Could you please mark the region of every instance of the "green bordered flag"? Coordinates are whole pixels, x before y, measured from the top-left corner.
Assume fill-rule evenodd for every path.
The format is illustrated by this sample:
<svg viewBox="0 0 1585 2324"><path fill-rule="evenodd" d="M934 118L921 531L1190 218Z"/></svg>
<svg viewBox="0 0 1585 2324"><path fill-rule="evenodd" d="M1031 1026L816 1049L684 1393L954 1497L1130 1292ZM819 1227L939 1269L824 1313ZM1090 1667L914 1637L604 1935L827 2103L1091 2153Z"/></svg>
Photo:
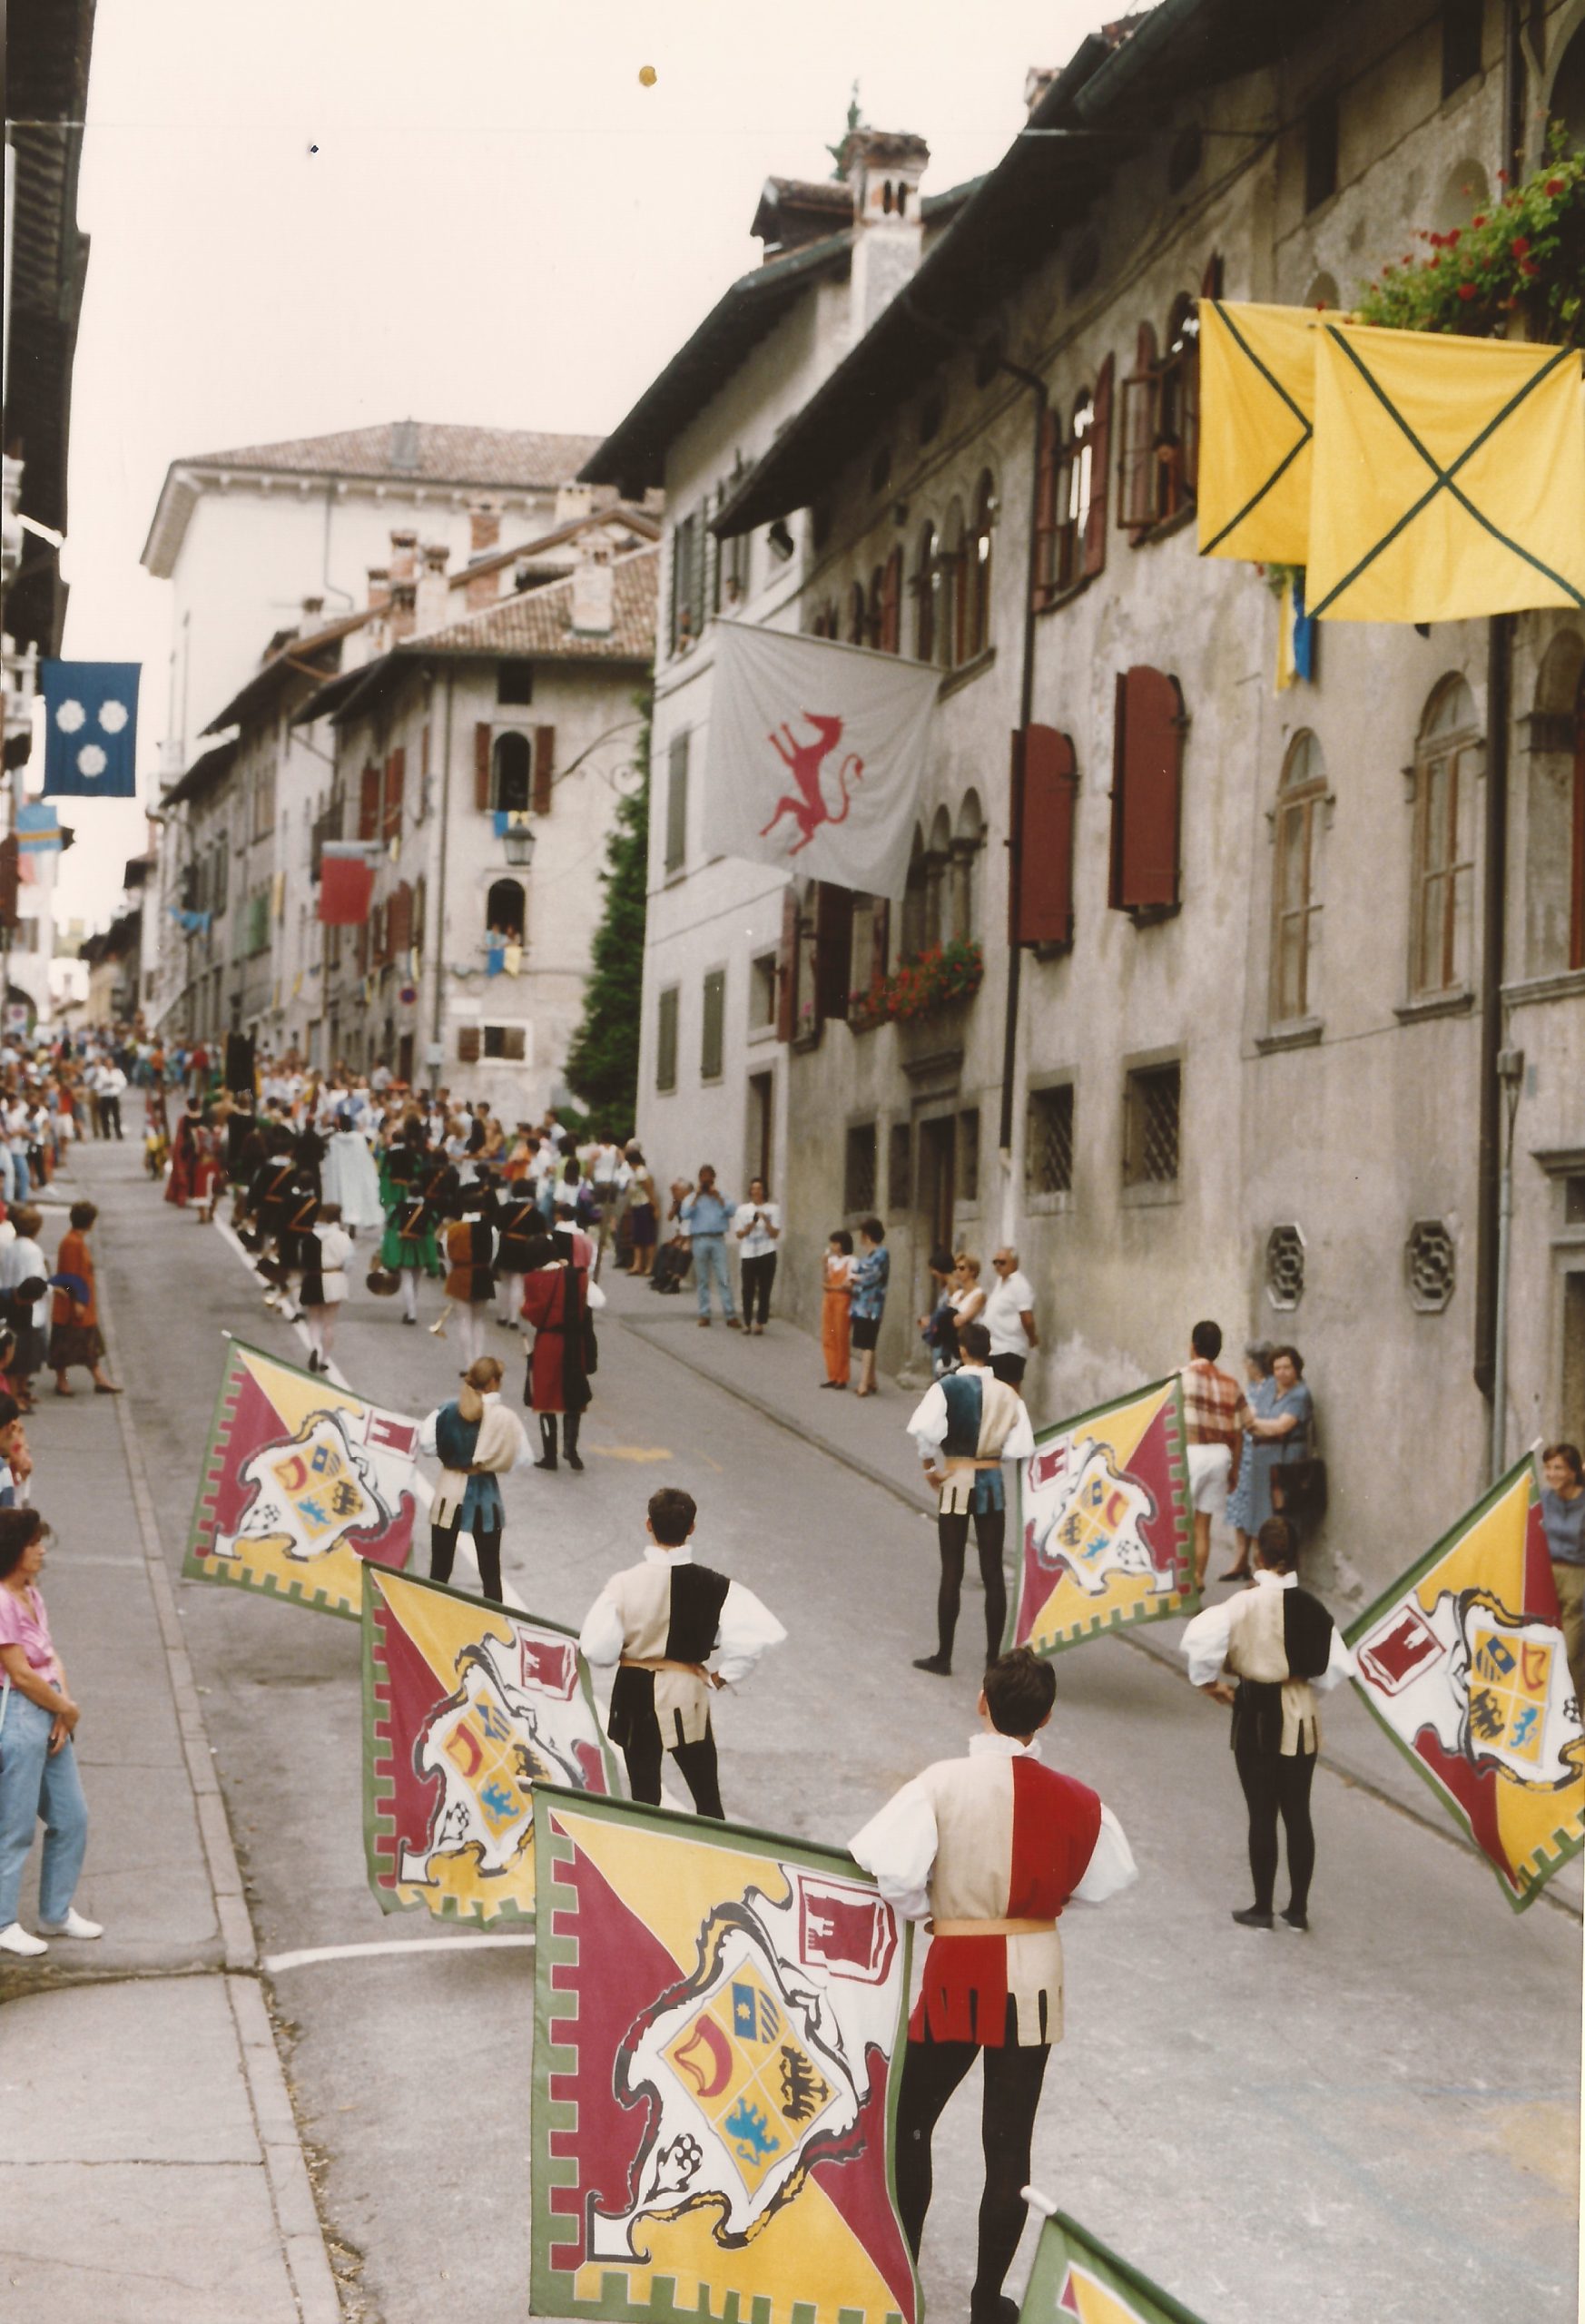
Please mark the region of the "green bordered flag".
<svg viewBox="0 0 1585 2324"><path fill-rule="evenodd" d="M1058 2211L1045 2220L1019 2324L1200 2324L1191 2311L1085 2230L1065 2213Z"/></svg>

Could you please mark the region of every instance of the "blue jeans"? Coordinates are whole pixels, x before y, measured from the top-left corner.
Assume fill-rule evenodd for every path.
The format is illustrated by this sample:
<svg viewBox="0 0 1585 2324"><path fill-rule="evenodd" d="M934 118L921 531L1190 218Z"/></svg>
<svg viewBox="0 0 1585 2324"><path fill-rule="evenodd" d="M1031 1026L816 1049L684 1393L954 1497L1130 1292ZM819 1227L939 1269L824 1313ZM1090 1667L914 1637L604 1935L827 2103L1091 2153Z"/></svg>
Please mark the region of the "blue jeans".
<svg viewBox="0 0 1585 2324"><path fill-rule="evenodd" d="M40 1920L51 1925L64 1921L72 1905L87 1843L88 1816L71 1739L52 1757L47 1750L54 1714L11 1689L6 1692L5 1720L0 1733L0 1927L17 1920L23 1874L38 1821L45 1823L39 1901Z"/></svg>
<svg viewBox="0 0 1585 2324"><path fill-rule="evenodd" d="M26 1203L30 1189L30 1178L28 1162L25 1156L14 1151L12 1157L15 1192L14 1198L17 1204Z"/></svg>
<svg viewBox="0 0 1585 2324"><path fill-rule="evenodd" d="M736 1314L730 1277L724 1236L694 1234L692 1238L698 1313L707 1318L711 1312L710 1280L713 1275L718 1284L723 1315L729 1318Z"/></svg>

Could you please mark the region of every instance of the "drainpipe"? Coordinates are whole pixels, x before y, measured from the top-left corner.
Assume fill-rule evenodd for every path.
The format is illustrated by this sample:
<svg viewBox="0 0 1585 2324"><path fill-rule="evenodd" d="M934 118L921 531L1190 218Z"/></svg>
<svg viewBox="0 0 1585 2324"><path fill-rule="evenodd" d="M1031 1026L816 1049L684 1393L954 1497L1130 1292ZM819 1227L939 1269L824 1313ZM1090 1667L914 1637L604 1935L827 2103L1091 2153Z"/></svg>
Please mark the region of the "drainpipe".
<svg viewBox="0 0 1585 2324"><path fill-rule="evenodd" d="M1516 1122L1524 1068L1523 1051L1504 1048L1495 1059L1495 1077L1501 1083L1506 1115L1501 1176L1495 1271L1494 1335L1488 1484L1496 1483L1507 1466L1507 1317L1513 1207L1513 1160Z"/></svg>
<svg viewBox="0 0 1585 2324"><path fill-rule="evenodd" d="M440 822L437 887L431 915L435 961L431 1045L439 1049L443 1043L447 868L452 770L452 724L454 678L449 665L446 675L446 703L443 726ZM430 1092L438 1088L439 1064L430 1066Z"/></svg>

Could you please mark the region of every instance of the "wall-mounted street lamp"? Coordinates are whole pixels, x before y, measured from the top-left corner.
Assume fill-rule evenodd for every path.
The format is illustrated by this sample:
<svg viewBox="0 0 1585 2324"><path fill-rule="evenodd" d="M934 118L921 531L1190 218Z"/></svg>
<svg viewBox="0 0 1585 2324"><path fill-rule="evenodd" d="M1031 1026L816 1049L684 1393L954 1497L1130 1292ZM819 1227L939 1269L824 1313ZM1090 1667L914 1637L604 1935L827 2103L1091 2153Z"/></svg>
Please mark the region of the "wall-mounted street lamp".
<svg viewBox="0 0 1585 2324"><path fill-rule="evenodd" d="M507 862L511 868L527 871L531 867L537 843L537 835L531 825L513 822L503 835Z"/></svg>

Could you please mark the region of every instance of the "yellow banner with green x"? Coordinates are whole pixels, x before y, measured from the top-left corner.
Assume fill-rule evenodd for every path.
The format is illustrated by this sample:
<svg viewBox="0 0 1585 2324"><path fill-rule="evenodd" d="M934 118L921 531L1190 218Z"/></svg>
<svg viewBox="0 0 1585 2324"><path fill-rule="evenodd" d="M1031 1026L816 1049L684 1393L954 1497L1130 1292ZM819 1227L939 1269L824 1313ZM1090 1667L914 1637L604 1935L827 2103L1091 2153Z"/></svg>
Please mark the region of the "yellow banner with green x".
<svg viewBox="0 0 1585 2324"><path fill-rule="evenodd" d="M1315 395L1307 606L1314 617L1429 623L1552 606L1585 606L1585 398L1578 350L1328 322L1315 336Z"/></svg>
<svg viewBox="0 0 1585 2324"><path fill-rule="evenodd" d="M1313 309L1206 299L1200 301L1201 428L1198 491L1198 537L1201 554L1303 566L1308 556L1316 334L1324 315Z"/></svg>

